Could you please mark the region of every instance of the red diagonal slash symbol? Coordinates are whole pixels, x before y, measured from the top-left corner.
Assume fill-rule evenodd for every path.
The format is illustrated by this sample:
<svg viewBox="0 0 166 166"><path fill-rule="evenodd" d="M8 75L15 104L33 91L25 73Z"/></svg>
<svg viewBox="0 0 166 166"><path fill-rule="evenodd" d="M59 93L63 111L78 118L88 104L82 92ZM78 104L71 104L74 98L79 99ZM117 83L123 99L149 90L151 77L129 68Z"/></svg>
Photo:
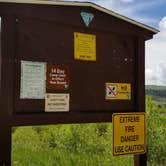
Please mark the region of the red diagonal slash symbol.
<svg viewBox="0 0 166 166"><path fill-rule="evenodd" d="M107 88L109 89L114 96L116 96L115 92L108 86Z"/></svg>

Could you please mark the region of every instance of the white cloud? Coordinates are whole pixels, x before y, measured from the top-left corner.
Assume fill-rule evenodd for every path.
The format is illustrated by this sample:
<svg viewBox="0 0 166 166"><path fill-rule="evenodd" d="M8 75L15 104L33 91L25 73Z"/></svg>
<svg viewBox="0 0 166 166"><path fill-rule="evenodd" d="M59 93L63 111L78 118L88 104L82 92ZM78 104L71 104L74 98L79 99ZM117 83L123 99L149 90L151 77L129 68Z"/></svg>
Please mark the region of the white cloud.
<svg viewBox="0 0 166 166"><path fill-rule="evenodd" d="M149 68L148 67L145 71L146 79L146 85L154 85L158 84L158 75L153 73L155 72L151 69Z"/></svg>
<svg viewBox="0 0 166 166"><path fill-rule="evenodd" d="M159 36L162 38L166 39L166 16L164 17L163 18L160 22L159 24L160 30Z"/></svg>
<svg viewBox="0 0 166 166"><path fill-rule="evenodd" d="M155 84L153 83L160 85L166 85L166 17L162 17L164 18L159 22L159 27L160 31L156 36L155 34L154 39L150 40L146 42L146 84Z"/></svg>

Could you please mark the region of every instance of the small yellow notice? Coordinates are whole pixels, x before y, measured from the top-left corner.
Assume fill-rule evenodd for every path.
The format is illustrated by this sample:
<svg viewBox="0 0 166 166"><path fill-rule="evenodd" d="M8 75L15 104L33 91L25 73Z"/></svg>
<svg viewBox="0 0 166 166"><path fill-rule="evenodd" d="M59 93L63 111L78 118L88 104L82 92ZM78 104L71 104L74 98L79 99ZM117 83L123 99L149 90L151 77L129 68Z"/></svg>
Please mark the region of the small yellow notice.
<svg viewBox="0 0 166 166"><path fill-rule="evenodd" d="M91 34L86 34L82 33L74 32L74 58L78 60L92 61L96 61L96 36Z"/></svg>
<svg viewBox="0 0 166 166"><path fill-rule="evenodd" d="M112 118L113 126L113 155L118 156L118 155L131 154L139 154L144 153L146 152L145 125L145 113L143 112L139 112L141 113L117 113L113 114Z"/></svg>
<svg viewBox="0 0 166 166"><path fill-rule="evenodd" d="M127 83L106 83L106 88L105 86L106 90L105 88L106 92L105 99L108 100L130 100L131 98L131 84Z"/></svg>

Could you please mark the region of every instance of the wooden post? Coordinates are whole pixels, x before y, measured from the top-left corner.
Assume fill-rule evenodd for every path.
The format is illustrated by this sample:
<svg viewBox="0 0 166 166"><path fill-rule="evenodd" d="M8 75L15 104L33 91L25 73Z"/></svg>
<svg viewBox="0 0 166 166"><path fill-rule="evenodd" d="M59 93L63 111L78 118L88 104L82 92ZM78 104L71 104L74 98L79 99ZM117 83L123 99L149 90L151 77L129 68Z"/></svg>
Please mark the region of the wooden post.
<svg viewBox="0 0 166 166"><path fill-rule="evenodd" d="M147 166L147 154L144 154L140 155L135 155L134 158L134 166Z"/></svg>
<svg viewBox="0 0 166 166"><path fill-rule="evenodd" d="M135 77L136 83L135 82L136 87L136 100L135 106L136 112L145 112L145 39L140 37L138 37L136 43L136 48L135 52L136 56L136 62L137 60L135 71L136 69L136 79ZM147 164L147 159L146 154L142 154L144 155L134 155L134 166L146 166Z"/></svg>
<svg viewBox="0 0 166 166"><path fill-rule="evenodd" d="M0 62L1 60L0 67L0 109L1 107L0 115L1 119L0 132L0 165L5 166L11 166L11 135L12 119L12 115L14 107L13 99L14 81L14 60L13 62L15 52L14 49L14 36L15 32L14 23L15 21L13 16L7 15L3 15L1 21L1 47Z"/></svg>

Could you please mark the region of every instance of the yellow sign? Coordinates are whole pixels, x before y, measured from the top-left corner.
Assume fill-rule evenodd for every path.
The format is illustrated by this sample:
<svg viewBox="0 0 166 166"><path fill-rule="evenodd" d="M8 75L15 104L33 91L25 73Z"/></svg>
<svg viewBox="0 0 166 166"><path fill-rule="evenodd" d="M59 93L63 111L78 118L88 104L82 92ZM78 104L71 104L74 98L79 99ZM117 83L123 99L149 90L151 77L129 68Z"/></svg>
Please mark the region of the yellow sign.
<svg viewBox="0 0 166 166"><path fill-rule="evenodd" d="M131 84L127 83L106 83L106 92L105 99L108 100L130 100L131 98Z"/></svg>
<svg viewBox="0 0 166 166"><path fill-rule="evenodd" d="M112 118L113 126L113 155L115 156L127 154L139 154L144 153L146 152L145 125L145 113L141 112L139 113L117 113L113 114Z"/></svg>
<svg viewBox="0 0 166 166"><path fill-rule="evenodd" d="M79 60L92 61L96 61L96 36L91 34L87 34L74 32L74 58Z"/></svg>

